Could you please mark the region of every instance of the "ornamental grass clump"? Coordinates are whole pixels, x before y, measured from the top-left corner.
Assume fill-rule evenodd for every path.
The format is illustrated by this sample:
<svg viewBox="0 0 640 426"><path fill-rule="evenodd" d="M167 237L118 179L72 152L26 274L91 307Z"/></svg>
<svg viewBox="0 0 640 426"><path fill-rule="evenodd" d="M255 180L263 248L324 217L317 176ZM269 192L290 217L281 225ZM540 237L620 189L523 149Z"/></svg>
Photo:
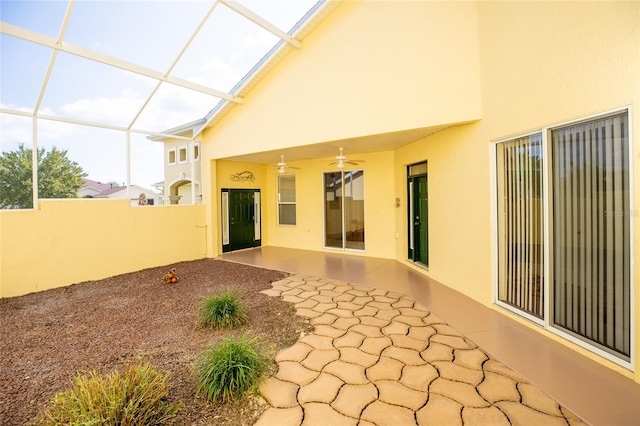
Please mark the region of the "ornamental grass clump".
<svg viewBox="0 0 640 426"><path fill-rule="evenodd" d="M247 322L248 318L247 310L242 301L242 294L239 290L233 289L229 289L218 295L212 296L205 299L200 307L198 324L203 327L220 328L232 328L240 326Z"/></svg>
<svg viewBox="0 0 640 426"><path fill-rule="evenodd" d="M227 401L241 397L248 391L255 387L259 379L266 369L269 363L260 341L255 338L250 339L244 335L235 339L231 338L225 339L221 344L212 346L201 355L197 365L197 392L210 401Z"/></svg>
<svg viewBox="0 0 640 426"><path fill-rule="evenodd" d="M181 405L175 403L171 403L166 400L169 387L168 373L159 372L149 364L131 367L123 373L116 371L100 377L95 371L87 375L78 375L72 380L71 388L57 393L51 400L50 404L40 415L38 424L47 425L116 425L127 426L172 424Z"/></svg>

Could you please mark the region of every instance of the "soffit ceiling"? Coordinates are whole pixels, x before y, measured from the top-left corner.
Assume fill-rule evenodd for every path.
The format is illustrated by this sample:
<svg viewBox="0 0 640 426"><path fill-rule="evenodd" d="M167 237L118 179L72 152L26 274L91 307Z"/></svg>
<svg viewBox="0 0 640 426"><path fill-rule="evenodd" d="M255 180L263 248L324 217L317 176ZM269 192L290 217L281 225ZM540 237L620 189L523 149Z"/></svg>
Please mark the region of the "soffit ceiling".
<svg viewBox="0 0 640 426"><path fill-rule="evenodd" d="M408 144L439 132L447 128L460 123L443 126L435 126L360 137L326 142L322 143L255 153L230 157L226 160L266 164L275 162L283 154L287 163L295 161L333 157L337 156L341 147L345 148L345 155L352 157L356 154L360 154L394 150Z"/></svg>

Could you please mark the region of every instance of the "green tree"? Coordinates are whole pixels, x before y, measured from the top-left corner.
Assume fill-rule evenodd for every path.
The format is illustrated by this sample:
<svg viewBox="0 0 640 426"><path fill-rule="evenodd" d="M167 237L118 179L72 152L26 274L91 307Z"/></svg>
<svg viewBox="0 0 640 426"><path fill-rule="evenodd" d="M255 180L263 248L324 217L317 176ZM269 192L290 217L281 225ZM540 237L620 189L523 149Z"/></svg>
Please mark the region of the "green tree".
<svg viewBox="0 0 640 426"><path fill-rule="evenodd" d="M83 184L83 178L88 176L79 165L68 158L66 150L60 150L54 147L48 152L43 148L39 148L37 153L38 161L38 192L39 198L74 198ZM4 152L0 155L0 208L31 208L33 204L32 195L32 149L25 148L21 143L16 151Z"/></svg>

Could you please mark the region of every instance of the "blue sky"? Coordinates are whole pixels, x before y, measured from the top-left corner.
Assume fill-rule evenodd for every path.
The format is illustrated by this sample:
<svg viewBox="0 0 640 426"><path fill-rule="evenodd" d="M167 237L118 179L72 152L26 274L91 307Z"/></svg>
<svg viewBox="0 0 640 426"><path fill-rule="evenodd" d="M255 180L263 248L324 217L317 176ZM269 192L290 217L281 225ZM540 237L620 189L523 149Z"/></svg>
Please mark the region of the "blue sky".
<svg viewBox="0 0 640 426"><path fill-rule="evenodd" d="M166 73L195 29L212 5L214 1L76 1L63 41L158 71ZM150 78L60 52L58 56L39 110L40 114L125 127L130 125L157 83ZM277 37L237 14L223 4L219 4L170 75L222 91L228 92L277 41ZM44 120L38 120L38 145L49 149L53 146L68 150L68 156L82 166L92 180L125 182L126 176L126 134L116 131ZM33 112L52 53L51 49L0 33L0 105L5 109ZM164 83L133 125L134 129L160 131L201 118L215 106L219 98ZM58 37L68 3L64 1L2 1L0 5L0 20L53 38ZM132 184L147 186L163 179L163 153L161 144L149 141L145 135L132 133ZM314 4L316 0L239 0L241 4L287 32ZM32 143L32 120L28 117L0 113L0 150L11 151L21 142L30 147Z"/></svg>

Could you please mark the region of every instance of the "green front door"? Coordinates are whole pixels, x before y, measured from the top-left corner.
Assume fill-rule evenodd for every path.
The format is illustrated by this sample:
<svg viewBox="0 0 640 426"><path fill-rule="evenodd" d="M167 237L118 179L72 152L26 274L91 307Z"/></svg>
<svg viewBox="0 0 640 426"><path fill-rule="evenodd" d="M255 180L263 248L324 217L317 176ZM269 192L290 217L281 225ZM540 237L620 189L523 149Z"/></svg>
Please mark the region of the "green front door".
<svg viewBox="0 0 640 426"><path fill-rule="evenodd" d="M223 198L228 197L228 203L223 203L223 220L228 221L227 226L223 226L223 234L228 229L228 235L223 240L223 252L226 252L259 246L261 245L260 214L260 190L233 189L223 190Z"/></svg>
<svg viewBox="0 0 640 426"><path fill-rule="evenodd" d="M408 182L409 208L409 259L424 265L428 265L428 183L427 174L409 177Z"/></svg>

